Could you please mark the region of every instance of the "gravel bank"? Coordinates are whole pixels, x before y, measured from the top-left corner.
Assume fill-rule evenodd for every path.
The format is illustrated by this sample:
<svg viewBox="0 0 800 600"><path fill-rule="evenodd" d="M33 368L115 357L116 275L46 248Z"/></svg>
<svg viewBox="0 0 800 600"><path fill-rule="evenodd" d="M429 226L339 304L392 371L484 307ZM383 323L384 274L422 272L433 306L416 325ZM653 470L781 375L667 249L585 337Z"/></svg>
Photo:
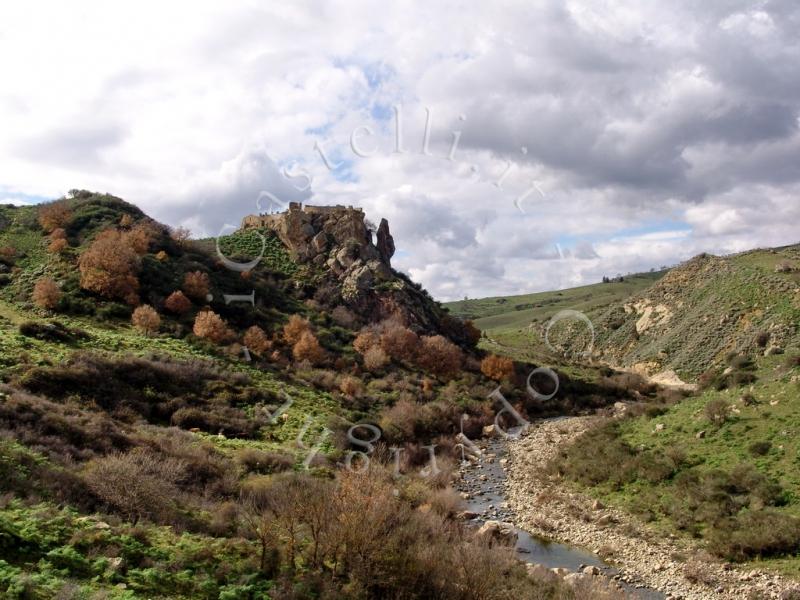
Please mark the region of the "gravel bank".
<svg viewBox="0 0 800 600"><path fill-rule="evenodd" d="M568 443L590 426L595 417L571 417L554 421L545 421L530 426L523 436L509 443L506 470L506 498L516 517L516 524L531 533L557 541L587 548L618 568L624 581L662 591L669 598L692 600L717 599L780 598L783 592L796 586L792 582L766 572L738 570L715 560L681 540L668 538L619 511L607 508L587 496L570 491L558 480L545 475L542 468L555 454L560 445Z"/></svg>

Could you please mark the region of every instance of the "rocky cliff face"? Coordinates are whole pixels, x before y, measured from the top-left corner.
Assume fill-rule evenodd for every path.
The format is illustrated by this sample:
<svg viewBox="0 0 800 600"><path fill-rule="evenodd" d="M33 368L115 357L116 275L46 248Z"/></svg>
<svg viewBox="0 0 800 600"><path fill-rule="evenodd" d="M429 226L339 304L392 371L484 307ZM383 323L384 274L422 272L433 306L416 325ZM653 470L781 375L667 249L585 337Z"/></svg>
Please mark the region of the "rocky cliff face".
<svg viewBox="0 0 800 600"><path fill-rule="evenodd" d="M330 308L344 303L366 321L377 321L392 317L401 319L409 326L422 332L440 333L463 345L469 345L471 341L458 320L450 316L417 285L413 283L403 274L393 271L389 262L395 251L395 244L386 219L381 220L377 233L377 246L365 222L365 215L361 209L341 206L302 206L298 203L291 203L288 210L280 214L252 215L245 217L241 225L242 229L256 228L274 231L297 262L307 265L315 276L308 292L317 301Z"/></svg>

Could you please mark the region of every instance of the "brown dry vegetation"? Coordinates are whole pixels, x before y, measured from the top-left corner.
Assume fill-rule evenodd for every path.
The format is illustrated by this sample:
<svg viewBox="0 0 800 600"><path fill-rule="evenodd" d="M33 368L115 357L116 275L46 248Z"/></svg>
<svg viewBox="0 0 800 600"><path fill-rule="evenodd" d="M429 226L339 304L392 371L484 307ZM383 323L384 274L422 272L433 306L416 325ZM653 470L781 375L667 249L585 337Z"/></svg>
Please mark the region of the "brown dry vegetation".
<svg viewBox="0 0 800 600"><path fill-rule="evenodd" d="M170 312L179 315L185 314L191 310L192 306L191 302L182 291L178 290L171 293L165 300L164 307Z"/></svg>
<svg viewBox="0 0 800 600"><path fill-rule="evenodd" d="M221 317L211 310L206 310L198 313L195 319L193 329L193 333L200 338L207 339L216 344L221 344L230 341L235 335L233 331L228 327L226 322Z"/></svg>
<svg viewBox="0 0 800 600"><path fill-rule="evenodd" d="M185 274L182 289L188 297L196 301L205 301L210 289L210 280L207 274L200 271L196 271Z"/></svg>
<svg viewBox="0 0 800 600"><path fill-rule="evenodd" d="M33 301L38 306L50 310L54 309L57 305L62 296L61 290L54 280L48 277L43 277L38 280L34 286L32 297Z"/></svg>
<svg viewBox="0 0 800 600"><path fill-rule="evenodd" d="M81 275L81 287L111 299L120 299L134 306L138 301L139 282L137 276L140 266L138 255L131 245L126 233L111 229L100 233L92 244L79 258L79 267Z"/></svg>
<svg viewBox="0 0 800 600"><path fill-rule="evenodd" d="M161 323L161 319L158 313L152 306L146 305L141 305L133 311L131 320L132 324L138 329L148 335L150 335L157 332Z"/></svg>

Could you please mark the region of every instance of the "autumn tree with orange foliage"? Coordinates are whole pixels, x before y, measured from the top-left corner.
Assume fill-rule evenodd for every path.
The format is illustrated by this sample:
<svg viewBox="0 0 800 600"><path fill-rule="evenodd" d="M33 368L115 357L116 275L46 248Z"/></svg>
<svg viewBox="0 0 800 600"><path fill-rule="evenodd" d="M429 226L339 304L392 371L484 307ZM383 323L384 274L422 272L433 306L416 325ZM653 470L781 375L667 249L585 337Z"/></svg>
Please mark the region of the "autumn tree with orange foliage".
<svg viewBox="0 0 800 600"><path fill-rule="evenodd" d="M161 319L157 311L152 306L146 305L141 305L134 310L131 320L133 325L148 336L158 331L161 323Z"/></svg>
<svg viewBox="0 0 800 600"><path fill-rule="evenodd" d="M50 310L54 309L57 305L62 296L62 292L54 280L48 277L42 277L35 283L32 295L32 299L37 306Z"/></svg>
<svg viewBox="0 0 800 600"><path fill-rule="evenodd" d="M110 228L100 233L92 244L80 257L78 262L81 275L80 287L111 299L120 299L132 305L138 304L139 282L137 276L140 266L138 255L131 246L125 233Z"/></svg>
<svg viewBox="0 0 800 600"><path fill-rule="evenodd" d="M127 233L128 243L138 255L143 255L147 253L152 243L156 238L158 234L156 226L152 223L139 223L131 228Z"/></svg>
<svg viewBox="0 0 800 600"><path fill-rule="evenodd" d="M435 336L422 336L421 342L417 356L416 363L422 368L432 373L445 377L451 377L456 375L460 370L463 358L461 350L454 344L439 334Z"/></svg>
<svg viewBox="0 0 800 600"><path fill-rule="evenodd" d="M342 378L339 385L340 391L347 396L352 397L358 397L363 391L363 385L360 379L353 376L347 375Z"/></svg>
<svg viewBox="0 0 800 600"><path fill-rule="evenodd" d="M205 301L210 289L210 282L209 277L206 273L199 271L186 273L182 288L186 295L196 301Z"/></svg>
<svg viewBox="0 0 800 600"><path fill-rule="evenodd" d="M170 294L166 299L163 306L170 312L180 315L187 313L193 307L191 302L182 291L178 290Z"/></svg>
<svg viewBox="0 0 800 600"><path fill-rule="evenodd" d="M65 199L58 201L42 205L38 208L38 220L43 229L47 232L51 232L55 229L64 227L72 220L73 214Z"/></svg>
<svg viewBox="0 0 800 600"><path fill-rule="evenodd" d="M249 328L245 333L243 339L244 344L250 351L255 352L258 356L263 356L272 349L273 344L263 329L254 325Z"/></svg>
<svg viewBox="0 0 800 600"><path fill-rule="evenodd" d="M193 333L198 337L207 339L217 344L226 342L232 339L234 335L231 329L229 329L226 322L217 314L210 310L198 313L196 317L193 329Z"/></svg>
<svg viewBox="0 0 800 600"><path fill-rule="evenodd" d="M296 314L292 314L283 329L283 336L287 343L292 345L297 344L305 333L311 333L311 326L308 320Z"/></svg>
<svg viewBox="0 0 800 600"><path fill-rule="evenodd" d="M311 364L316 366L324 362L326 355L317 338L311 331L306 331L301 334L299 339L294 345L292 352L295 360L299 361L308 360Z"/></svg>
<svg viewBox="0 0 800 600"><path fill-rule="evenodd" d="M383 331L380 336L380 346L386 353L390 357L395 360L411 361L415 357L417 349L419 345L419 337L412 331L401 324L392 321L385 323Z"/></svg>
<svg viewBox="0 0 800 600"><path fill-rule="evenodd" d="M371 348L380 344L380 337L377 332L369 328L364 328L358 335L353 342L354 349L359 353L363 355Z"/></svg>
<svg viewBox="0 0 800 600"><path fill-rule="evenodd" d="M373 372L381 369L389 363L391 359L381 346L376 345L368 348L363 355L363 361L366 369Z"/></svg>
<svg viewBox="0 0 800 600"><path fill-rule="evenodd" d="M514 363L512 359L491 354L482 359L480 367L482 373L486 376L497 381L509 379L514 375Z"/></svg>

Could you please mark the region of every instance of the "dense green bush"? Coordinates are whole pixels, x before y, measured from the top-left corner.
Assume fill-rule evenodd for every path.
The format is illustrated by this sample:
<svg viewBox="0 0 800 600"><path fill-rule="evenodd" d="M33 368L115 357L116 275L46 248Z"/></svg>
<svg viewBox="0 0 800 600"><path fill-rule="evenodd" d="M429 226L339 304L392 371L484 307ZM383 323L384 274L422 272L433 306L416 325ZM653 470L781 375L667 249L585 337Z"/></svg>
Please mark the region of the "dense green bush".
<svg viewBox="0 0 800 600"><path fill-rule="evenodd" d="M749 511L716 523L709 536L709 550L721 557L735 561L741 561L780 555L793 555L800 549L800 519L770 509Z"/></svg>

